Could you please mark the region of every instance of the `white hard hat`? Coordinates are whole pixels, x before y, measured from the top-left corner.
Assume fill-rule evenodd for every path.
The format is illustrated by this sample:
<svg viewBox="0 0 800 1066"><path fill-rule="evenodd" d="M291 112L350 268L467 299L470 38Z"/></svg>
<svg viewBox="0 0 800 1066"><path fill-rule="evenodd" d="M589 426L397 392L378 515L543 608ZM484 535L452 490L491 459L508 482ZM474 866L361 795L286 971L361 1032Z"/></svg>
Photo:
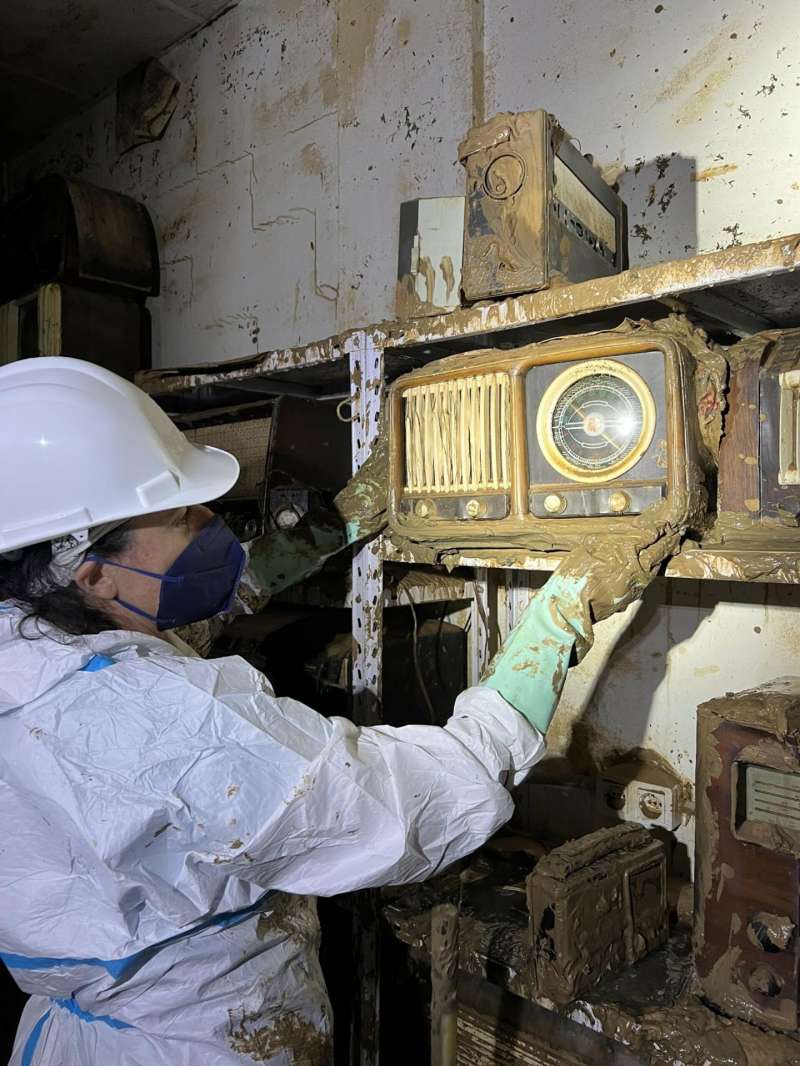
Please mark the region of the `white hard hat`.
<svg viewBox="0 0 800 1066"><path fill-rule="evenodd" d="M209 501L229 491L238 477L239 465L235 457L219 449L191 444L155 402L137 387L108 370L81 360L58 357L37 357L0 366L0 451L3 457L0 469L0 553L149 513Z"/></svg>

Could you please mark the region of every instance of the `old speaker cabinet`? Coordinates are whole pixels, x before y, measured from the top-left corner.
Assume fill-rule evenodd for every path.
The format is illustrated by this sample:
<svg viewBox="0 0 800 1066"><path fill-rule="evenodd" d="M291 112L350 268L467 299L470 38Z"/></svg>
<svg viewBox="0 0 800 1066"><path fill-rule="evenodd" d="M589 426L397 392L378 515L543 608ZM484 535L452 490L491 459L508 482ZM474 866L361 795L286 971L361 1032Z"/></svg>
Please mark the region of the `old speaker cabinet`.
<svg viewBox="0 0 800 1066"><path fill-rule="evenodd" d="M628 967L665 942L667 935L666 862L664 845L642 827L624 823L612 828L602 829L556 848L540 861L526 880L536 993L563 1005L596 985L602 978Z"/></svg>
<svg viewBox="0 0 800 1066"><path fill-rule="evenodd" d="M571 547L593 533L629 533L639 521L666 520L692 529L703 520L708 497L704 483L709 460L702 441L696 384L697 361L679 337L661 330L645 328L584 335L534 344L513 351L484 350L437 361L396 380L390 391L391 486L389 515L393 531L411 540L433 542L442 547L525 547L535 551Z"/></svg>
<svg viewBox="0 0 800 1066"><path fill-rule="evenodd" d="M800 988L800 678L793 677L705 703L698 709L697 811L695 906L695 958L698 977L706 998L728 1013L774 1029L793 1031L800 1028L798 1005Z"/></svg>
<svg viewBox="0 0 800 1066"><path fill-rule="evenodd" d="M459 157L466 170L467 183L465 208L462 285L465 298L469 301L546 288L555 276L573 282L617 273L627 268L627 213L623 201L603 180L598 170L577 150L553 117L543 110L515 114L502 112L480 127L473 128L459 147Z"/></svg>

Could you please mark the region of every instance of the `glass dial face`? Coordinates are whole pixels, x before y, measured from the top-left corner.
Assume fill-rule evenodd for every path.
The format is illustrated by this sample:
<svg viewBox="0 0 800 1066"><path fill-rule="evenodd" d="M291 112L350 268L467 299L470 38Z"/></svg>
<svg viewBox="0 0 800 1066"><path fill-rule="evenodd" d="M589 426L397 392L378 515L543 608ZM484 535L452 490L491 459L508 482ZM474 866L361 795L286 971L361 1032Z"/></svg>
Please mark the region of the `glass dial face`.
<svg viewBox="0 0 800 1066"><path fill-rule="evenodd" d="M554 442L561 455L574 467L594 471L607 470L627 458L640 439L644 416L642 403L629 384L609 374L596 374L578 381L568 387L556 404L551 420L551 429Z"/></svg>
<svg viewBox="0 0 800 1066"><path fill-rule="evenodd" d="M653 398L643 379L624 364L594 361L570 368L554 381L543 399L538 421L540 444L549 463L562 474L574 480L589 482L611 480L632 467L642 455L652 440L655 418Z"/></svg>

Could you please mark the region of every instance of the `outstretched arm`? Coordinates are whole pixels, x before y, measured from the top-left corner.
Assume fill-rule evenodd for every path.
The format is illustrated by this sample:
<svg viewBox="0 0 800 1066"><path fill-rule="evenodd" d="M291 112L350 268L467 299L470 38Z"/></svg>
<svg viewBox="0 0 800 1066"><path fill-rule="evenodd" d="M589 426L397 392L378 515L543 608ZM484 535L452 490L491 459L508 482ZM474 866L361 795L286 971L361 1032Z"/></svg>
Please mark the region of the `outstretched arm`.
<svg viewBox="0 0 800 1066"><path fill-rule="evenodd" d="M662 561L677 550L681 535L670 527L661 527L637 541L614 538L595 538L571 553L561 564L558 570L536 594L503 646L490 664L481 684L496 690L532 724L545 733L554 714L574 648L580 661L594 642L593 624L623 609L640 596L657 572Z"/></svg>

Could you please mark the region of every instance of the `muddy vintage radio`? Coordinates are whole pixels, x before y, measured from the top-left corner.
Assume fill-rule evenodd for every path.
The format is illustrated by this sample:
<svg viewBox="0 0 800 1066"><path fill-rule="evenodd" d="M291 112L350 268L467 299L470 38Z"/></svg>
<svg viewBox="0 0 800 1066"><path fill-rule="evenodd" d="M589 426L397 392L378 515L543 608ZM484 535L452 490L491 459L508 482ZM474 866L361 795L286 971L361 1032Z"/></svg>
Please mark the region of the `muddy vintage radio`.
<svg viewBox="0 0 800 1066"><path fill-rule="evenodd" d="M556 276L575 282L617 273L628 267L626 206L589 159L581 154L555 119L544 110L498 114L482 126L473 128L458 149L467 177L464 228L462 289L468 302L543 288Z"/></svg>
<svg viewBox="0 0 800 1066"><path fill-rule="evenodd" d="M704 995L726 1012L775 1029L800 1030L800 742L800 678L785 678L752 690L709 701L698 708L696 792L698 806L695 895L695 958L697 973Z"/></svg>
<svg viewBox="0 0 800 1066"><path fill-rule="evenodd" d="M665 519L695 529L708 504L707 474L713 463L708 443L719 424L720 360L693 337L659 328L639 328L552 340L509 351L485 350L441 360L396 380L390 393L392 478L390 522L394 531L410 539L459 546L550 548L571 546L589 533L630 530L631 522Z"/></svg>

